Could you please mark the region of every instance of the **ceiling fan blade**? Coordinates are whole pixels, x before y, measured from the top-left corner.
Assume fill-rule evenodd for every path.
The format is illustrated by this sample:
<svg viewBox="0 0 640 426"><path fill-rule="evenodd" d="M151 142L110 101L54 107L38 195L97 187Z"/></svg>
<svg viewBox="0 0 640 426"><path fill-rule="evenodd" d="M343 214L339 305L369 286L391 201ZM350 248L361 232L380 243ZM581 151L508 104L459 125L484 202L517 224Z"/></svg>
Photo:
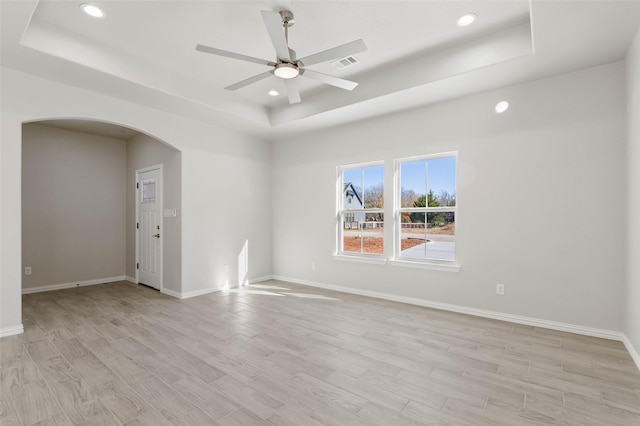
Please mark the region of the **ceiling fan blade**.
<svg viewBox="0 0 640 426"><path fill-rule="evenodd" d="M225 87L225 90L234 91L251 84L264 79L272 75L273 75L273 70L271 70L254 76L236 83L229 86Z"/></svg>
<svg viewBox="0 0 640 426"><path fill-rule="evenodd" d="M285 79L284 82L286 87L290 105L291 104L295 104L301 102L301 99L296 79Z"/></svg>
<svg viewBox="0 0 640 426"><path fill-rule="evenodd" d="M290 54L284 32L282 18L279 13L268 11L261 11L262 17L278 58L283 60L290 61Z"/></svg>
<svg viewBox="0 0 640 426"><path fill-rule="evenodd" d="M357 53L368 50L362 38L354 41L314 54L305 57L298 60L298 63L302 66L308 66L319 63L345 57Z"/></svg>
<svg viewBox="0 0 640 426"><path fill-rule="evenodd" d="M215 48L199 44L196 46L196 50L207 53L230 58L235 59L266 65L272 66L276 64L275 63L262 59L248 56Z"/></svg>
<svg viewBox="0 0 640 426"><path fill-rule="evenodd" d="M321 82L327 84L343 89L351 91L357 87L358 83L329 75L306 69L301 70L301 75Z"/></svg>

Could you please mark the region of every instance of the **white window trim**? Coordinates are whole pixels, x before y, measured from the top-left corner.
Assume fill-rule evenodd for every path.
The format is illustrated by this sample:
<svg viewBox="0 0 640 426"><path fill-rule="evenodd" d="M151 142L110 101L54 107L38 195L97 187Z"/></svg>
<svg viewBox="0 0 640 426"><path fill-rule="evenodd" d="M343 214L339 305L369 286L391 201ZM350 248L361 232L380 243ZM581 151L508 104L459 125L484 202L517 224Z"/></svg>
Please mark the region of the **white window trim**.
<svg viewBox="0 0 640 426"><path fill-rule="evenodd" d="M350 252L344 252L346 253L334 254L333 257L335 260L351 262L356 262L372 264L376 264L383 265L387 263L387 259L383 255L379 255L363 253L358 253L350 254Z"/></svg>
<svg viewBox="0 0 640 426"><path fill-rule="evenodd" d="M422 269L442 271L455 272L460 272L462 266L454 261L448 261L444 260L440 261L427 259L425 260L418 259L404 260L399 260L394 258L389 261L390 264L394 266Z"/></svg>
<svg viewBox="0 0 640 426"><path fill-rule="evenodd" d="M358 262L373 264L385 264L387 260L384 253L380 254L346 252L342 251L343 237L342 220L341 213L347 209L341 209L342 205L344 184L342 171L346 169L357 168L362 168L376 166L382 166L384 171L384 160L375 161L345 165L338 166L336 169L336 209L335 213L336 223L336 243L335 252L333 256L335 260ZM365 211L371 213L384 213L384 208L380 209L350 209L349 212L356 212Z"/></svg>
<svg viewBox="0 0 640 426"><path fill-rule="evenodd" d="M457 192L458 174L458 151L451 151L442 153L401 158L394 160L394 169L393 234L393 256L389 263L395 266L456 272L460 272L461 266L458 262L458 213L459 201ZM401 208L402 189L400 179L400 164L413 161L426 161L441 158L447 158L450 157L455 157L456 165L456 206L423 208ZM453 211L455 215L456 230L455 260L426 259L404 258L400 256L401 240L401 234L400 230L401 224L401 212L422 212Z"/></svg>

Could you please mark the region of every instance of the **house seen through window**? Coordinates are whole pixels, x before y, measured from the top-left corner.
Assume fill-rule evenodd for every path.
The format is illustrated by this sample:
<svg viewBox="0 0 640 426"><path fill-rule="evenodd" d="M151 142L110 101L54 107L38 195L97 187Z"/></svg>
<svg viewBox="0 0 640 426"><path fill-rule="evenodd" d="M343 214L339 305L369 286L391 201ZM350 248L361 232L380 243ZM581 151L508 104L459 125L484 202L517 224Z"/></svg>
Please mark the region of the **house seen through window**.
<svg viewBox="0 0 640 426"><path fill-rule="evenodd" d="M384 195L384 166L380 163L364 165L347 166L339 168L341 194L339 198L338 215L340 223L338 236L339 252L347 254L374 254L382 255L384 251L384 215L383 211Z"/></svg>

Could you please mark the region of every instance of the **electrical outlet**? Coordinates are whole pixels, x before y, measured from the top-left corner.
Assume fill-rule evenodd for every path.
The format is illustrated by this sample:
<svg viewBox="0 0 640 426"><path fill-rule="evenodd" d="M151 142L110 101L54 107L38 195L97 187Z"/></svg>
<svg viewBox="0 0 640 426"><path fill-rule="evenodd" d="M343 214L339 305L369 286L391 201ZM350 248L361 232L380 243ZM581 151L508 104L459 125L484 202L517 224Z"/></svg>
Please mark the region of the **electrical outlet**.
<svg viewBox="0 0 640 426"><path fill-rule="evenodd" d="M31 275L32 273L32 267L25 267L24 270L24 274L27 275Z"/></svg>
<svg viewBox="0 0 640 426"><path fill-rule="evenodd" d="M224 273L228 273L229 271L229 266L228 264L224 264L223 267L223 269Z"/></svg>
<svg viewBox="0 0 640 426"><path fill-rule="evenodd" d="M311 263L311 268L312 270L316 270L316 263L314 262Z"/></svg>
<svg viewBox="0 0 640 426"><path fill-rule="evenodd" d="M496 294L499 295L504 295L505 293L505 288L504 284L502 284L498 283L497 285L496 283Z"/></svg>

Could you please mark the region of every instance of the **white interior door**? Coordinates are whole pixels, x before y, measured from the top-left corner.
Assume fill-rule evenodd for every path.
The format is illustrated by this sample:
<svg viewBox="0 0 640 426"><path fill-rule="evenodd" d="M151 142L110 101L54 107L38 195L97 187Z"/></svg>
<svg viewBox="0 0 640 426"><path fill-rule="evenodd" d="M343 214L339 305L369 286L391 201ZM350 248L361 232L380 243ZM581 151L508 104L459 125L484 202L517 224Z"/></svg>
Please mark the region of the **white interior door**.
<svg viewBox="0 0 640 426"><path fill-rule="evenodd" d="M138 282L159 290L162 288L162 214L163 210L162 203L162 172L161 168L147 169L137 172L137 205L138 217L137 221L138 273Z"/></svg>

